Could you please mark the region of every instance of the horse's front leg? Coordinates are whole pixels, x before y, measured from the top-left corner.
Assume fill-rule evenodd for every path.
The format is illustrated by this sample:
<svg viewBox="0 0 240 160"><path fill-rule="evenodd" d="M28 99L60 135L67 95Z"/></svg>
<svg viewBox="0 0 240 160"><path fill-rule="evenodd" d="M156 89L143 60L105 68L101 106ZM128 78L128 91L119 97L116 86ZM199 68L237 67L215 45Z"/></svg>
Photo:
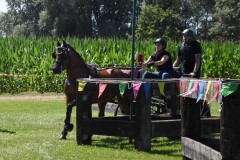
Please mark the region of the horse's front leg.
<svg viewBox="0 0 240 160"><path fill-rule="evenodd" d="M74 126L71 122L70 124L71 118L72 108L76 105L75 94L70 94L73 92L70 92L71 88L72 87L68 86L65 85L64 89L65 91L66 97L67 95L66 100L66 117L64 121L64 128L60 137L58 138L61 140L66 140L66 137L69 131L70 133L73 129Z"/></svg>

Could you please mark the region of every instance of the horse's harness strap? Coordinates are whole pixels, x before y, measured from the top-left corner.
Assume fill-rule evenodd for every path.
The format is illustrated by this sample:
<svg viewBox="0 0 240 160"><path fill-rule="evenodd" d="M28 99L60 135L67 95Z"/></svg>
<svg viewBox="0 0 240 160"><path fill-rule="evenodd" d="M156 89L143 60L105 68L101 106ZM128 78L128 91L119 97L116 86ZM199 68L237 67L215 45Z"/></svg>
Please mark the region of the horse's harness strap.
<svg viewBox="0 0 240 160"><path fill-rule="evenodd" d="M76 83L76 80L70 80L66 79L65 82L65 84L70 85L74 85L75 87Z"/></svg>

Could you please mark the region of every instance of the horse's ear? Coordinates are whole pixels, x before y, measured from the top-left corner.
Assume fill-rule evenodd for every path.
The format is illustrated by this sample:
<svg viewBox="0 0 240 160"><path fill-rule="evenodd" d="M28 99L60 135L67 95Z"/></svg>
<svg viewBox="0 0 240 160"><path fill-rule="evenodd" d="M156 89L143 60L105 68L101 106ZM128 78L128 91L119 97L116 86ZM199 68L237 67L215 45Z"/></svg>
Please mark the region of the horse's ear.
<svg viewBox="0 0 240 160"><path fill-rule="evenodd" d="M61 46L61 44L58 40L57 42L57 46Z"/></svg>
<svg viewBox="0 0 240 160"><path fill-rule="evenodd" d="M63 46L67 48L67 42L66 44L65 40L63 40Z"/></svg>

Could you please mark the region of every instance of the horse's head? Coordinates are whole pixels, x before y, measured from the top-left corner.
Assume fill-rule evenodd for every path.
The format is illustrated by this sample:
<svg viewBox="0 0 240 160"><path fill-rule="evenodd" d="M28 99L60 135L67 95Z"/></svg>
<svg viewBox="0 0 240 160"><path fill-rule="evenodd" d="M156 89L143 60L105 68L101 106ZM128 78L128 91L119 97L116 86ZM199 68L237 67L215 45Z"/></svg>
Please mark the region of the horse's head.
<svg viewBox="0 0 240 160"><path fill-rule="evenodd" d="M64 40L62 46L58 41L57 46L57 51L53 52L52 55L53 60L54 58L54 63L52 67L52 70L54 74L61 74L62 71L66 68L66 64L68 56L68 45Z"/></svg>

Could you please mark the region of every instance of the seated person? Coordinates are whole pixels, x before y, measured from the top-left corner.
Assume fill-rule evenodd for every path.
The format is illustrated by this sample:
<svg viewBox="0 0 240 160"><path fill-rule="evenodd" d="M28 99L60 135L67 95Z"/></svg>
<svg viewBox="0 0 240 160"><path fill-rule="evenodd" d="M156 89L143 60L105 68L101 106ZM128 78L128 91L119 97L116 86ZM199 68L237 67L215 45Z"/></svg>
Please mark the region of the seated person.
<svg viewBox="0 0 240 160"><path fill-rule="evenodd" d="M172 64L172 59L171 54L167 51L165 50L167 46L167 41L162 38L157 38L154 43L156 47L156 51L141 65L144 69L144 67L149 67L155 65L157 69L157 71L153 72L148 72L148 71L144 73L142 79L156 78L161 79L173 78L177 78L179 77L177 73L174 70Z"/></svg>

